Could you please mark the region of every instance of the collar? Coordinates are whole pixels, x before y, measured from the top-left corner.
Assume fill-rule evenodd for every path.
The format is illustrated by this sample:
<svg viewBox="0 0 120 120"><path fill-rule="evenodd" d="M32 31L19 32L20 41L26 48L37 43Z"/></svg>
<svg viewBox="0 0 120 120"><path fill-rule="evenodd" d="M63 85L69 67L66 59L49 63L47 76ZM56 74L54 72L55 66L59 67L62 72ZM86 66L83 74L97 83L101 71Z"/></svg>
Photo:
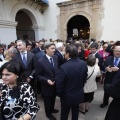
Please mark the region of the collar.
<svg viewBox="0 0 120 120"><path fill-rule="evenodd" d="M49 60L51 59L49 58L53 58L51 57L50 56L46 54L46 56L48 59Z"/></svg>
<svg viewBox="0 0 120 120"><path fill-rule="evenodd" d="M97 52L93 54L94 55L96 55Z"/></svg>
<svg viewBox="0 0 120 120"><path fill-rule="evenodd" d="M118 61L120 61L120 57L119 56ZM114 57L114 62L116 58L117 57Z"/></svg>
<svg viewBox="0 0 120 120"><path fill-rule="evenodd" d="M23 51L25 52L20 52L20 54L24 54L22 53L27 54L27 51Z"/></svg>

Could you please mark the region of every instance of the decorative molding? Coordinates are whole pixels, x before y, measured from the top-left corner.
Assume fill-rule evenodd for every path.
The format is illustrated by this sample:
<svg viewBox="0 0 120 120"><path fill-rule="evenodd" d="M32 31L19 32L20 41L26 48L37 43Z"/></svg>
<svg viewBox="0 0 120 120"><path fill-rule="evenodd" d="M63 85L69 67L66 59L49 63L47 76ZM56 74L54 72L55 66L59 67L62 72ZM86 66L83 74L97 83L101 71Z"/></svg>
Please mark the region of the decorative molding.
<svg viewBox="0 0 120 120"><path fill-rule="evenodd" d="M0 28L16 28L17 24L17 22L9 21L4 20L0 20Z"/></svg>

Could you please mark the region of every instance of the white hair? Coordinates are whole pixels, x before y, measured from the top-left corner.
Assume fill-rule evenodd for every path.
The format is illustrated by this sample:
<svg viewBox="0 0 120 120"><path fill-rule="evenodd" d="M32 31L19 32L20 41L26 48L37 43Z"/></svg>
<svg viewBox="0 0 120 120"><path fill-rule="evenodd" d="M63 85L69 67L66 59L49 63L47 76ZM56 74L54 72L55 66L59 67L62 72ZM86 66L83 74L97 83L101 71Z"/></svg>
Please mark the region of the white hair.
<svg viewBox="0 0 120 120"><path fill-rule="evenodd" d="M64 45L63 44L62 42L59 42L55 44L55 46L57 50Z"/></svg>

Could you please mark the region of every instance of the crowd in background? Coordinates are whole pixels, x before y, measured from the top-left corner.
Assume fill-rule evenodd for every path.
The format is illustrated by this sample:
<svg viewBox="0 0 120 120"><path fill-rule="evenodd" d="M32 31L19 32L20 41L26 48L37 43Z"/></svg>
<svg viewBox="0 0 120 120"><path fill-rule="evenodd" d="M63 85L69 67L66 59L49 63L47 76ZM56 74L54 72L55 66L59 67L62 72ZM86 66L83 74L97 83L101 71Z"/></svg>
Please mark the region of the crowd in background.
<svg viewBox="0 0 120 120"><path fill-rule="evenodd" d="M51 113L56 113L60 111L54 108L56 96L59 96L61 100L61 120L67 120L68 116L69 110L72 109L72 120L78 120L78 111L83 114L86 114L89 110L89 104L93 101L94 97L94 93L97 88L97 81L104 85L104 89L103 102L99 107L103 108L109 104L109 97L111 96L113 99L108 110L106 115L105 120L120 120L119 112L120 114L120 95L118 94L120 91L120 46L120 41L97 41L96 39L86 40L74 40L71 38L65 41L59 40L54 40L50 39L49 42L43 39L39 41L21 40L17 40L14 42L12 42L8 45L4 44L0 44L0 60L1 72L1 76L5 81L4 74L10 72L14 73L16 76L15 82L19 78L23 79L19 82L25 82L20 86L19 90L24 91L28 92L28 95L21 92L18 98L27 99L22 101L18 100L17 104L21 104L19 105L25 108L24 109L13 111L19 111L19 115L14 115L9 104L5 105L6 108L2 107L5 109L8 107L11 111L10 115L6 114L4 109L3 111L5 119L15 120L19 118L19 120L25 120L34 119L36 114L39 109L39 107L36 102L37 100L37 95L41 94L43 98L45 111L47 117L51 120L57 120ZM21 65L23 70L22 70L21 74L15 72L13 71L20 68L16 68L17 63ZM6 91L5 95L11 88L3 86ZM14 66L13 70L7 66ZM5 101L1 96L1 102ZM75 93L75 91L79 91L79 94ZM23 101L26 105L21 105ZM24 106L29 106L29 109L28 109ZM71 80L72 76L74 78ZM33 98L30 96L33 95Z"/></svg>

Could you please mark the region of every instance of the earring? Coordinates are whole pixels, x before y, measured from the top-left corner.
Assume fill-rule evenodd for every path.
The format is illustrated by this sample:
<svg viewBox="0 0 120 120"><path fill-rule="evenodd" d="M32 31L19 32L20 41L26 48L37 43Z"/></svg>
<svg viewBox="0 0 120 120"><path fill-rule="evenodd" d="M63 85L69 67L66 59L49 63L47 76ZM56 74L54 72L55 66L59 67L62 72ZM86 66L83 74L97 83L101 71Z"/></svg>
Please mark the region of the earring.
<svg viewBox="0 0 120 120"><path fill-rule="evenodd" d="M18 76L17 77L18 79Z"/></svg>

